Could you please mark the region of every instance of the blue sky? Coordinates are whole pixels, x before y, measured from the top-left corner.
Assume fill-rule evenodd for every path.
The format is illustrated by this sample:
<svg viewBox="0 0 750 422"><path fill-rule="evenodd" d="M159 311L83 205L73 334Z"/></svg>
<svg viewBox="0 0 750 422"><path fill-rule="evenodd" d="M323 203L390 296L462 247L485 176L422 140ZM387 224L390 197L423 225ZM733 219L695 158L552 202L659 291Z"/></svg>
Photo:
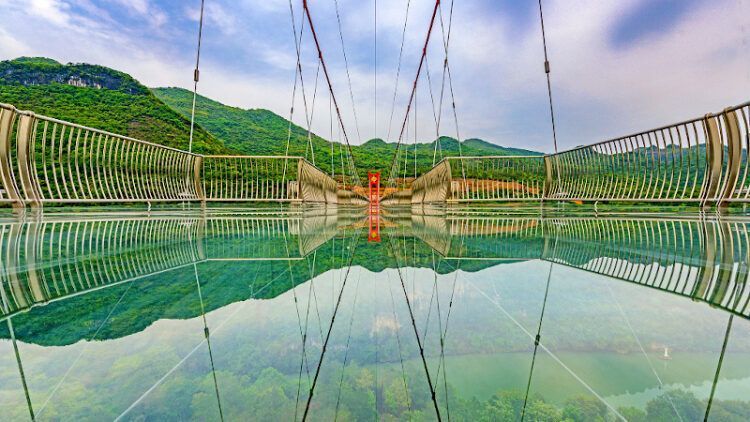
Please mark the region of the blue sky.
<svg viewBox="0 0 750 422"><path fill-rule="evenodd" d="M718 110L750 99L750 0L544 0L560 148L594 142ZM190 87L196 45L198 0L0 0L0 60L25 55L49 56L62 62L86 62L106 65L130 73L146 85ZM479 137L498 144L549 151L552 147L537 4L536 0L456 0L449 51L461 138ZM296 61L288 0L207 0L200 93L239 108L268 108L286 117L291 105ZM377 0L377 20L374 0L338 0L358 125L353 115L333 0L308 0L352 143L388 135L398 55L407 0ZM410 83L414 76L433 1L411 0L401 75L390 133L393 140L402 121ZM416 122L411 117L408 143L414 139L431 140L437 133L427 80L423 75L417 94ZM302 60L307 100L312 103L317 61L309 31L302 39ZM330 138L329 99L320 76L312 123L314 131ZM434 95L439 95L442 59L441 32L439 26L427 54ZM457 132L446 100L441 119L441 134L455 136ZM297 95L294 121L306 126L301 96ZM292 0L298 26L301 18L301 0ZM449 1L443 0L446 24Z"/></svg>

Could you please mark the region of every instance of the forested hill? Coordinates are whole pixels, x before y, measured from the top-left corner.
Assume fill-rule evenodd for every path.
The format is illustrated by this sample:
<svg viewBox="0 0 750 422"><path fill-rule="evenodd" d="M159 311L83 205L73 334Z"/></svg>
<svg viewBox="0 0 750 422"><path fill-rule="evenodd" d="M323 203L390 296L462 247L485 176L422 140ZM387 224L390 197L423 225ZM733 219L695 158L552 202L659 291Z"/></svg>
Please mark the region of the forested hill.
<svg viewBox="0 0 750 422"><path fill-rule="evenodd" d="M0 102L11 104L20 109L29 110L48 116L181 149L187 149L189 137L189 120L177 113L151 93L149 89L128 75L105 67L85 64L62 64L50 59L25 57L0 62ZM200 153L223 153L231 151L216 138L198 126L194 138L194 151Z"/></svg>
<svg viewBox="0 0 750 422"><path fill-rule="evenodd" d="M39 57L23 57L0 62L0 102L48 116L181 149L188 149L192 92L178 88L158 88L150 90L129 75L106 67L87 64L62 64L52 59ZM237 153L252 155L280 155L285 154L290 125L286 118L264 109L242 109L228 106L199 95L196 110L195 152L208 154ZM340 174L344 148L341 143L331 142L317 135L312 135L313 149L309 146L307 130L292 123L289 154L303 156L314 162L324 171ZM397 143L373 139L351 149L362 177L369 170L389 171ZM401 159L410 163L408 174L413 174L414 152L416 151L417 173L424 173L432 167L436 142L439 142L443 157L459 155L459 142L452 138L442 137L437 141L412 144L402 148L408 155L401 154ZM531 151L503 147L477 139L468 139L461 143L461 152L465 155L506 155L539 154Z"/></svg>
<svg viewBox="0 0 750 422"><path fill-rule="evenodd" d="M289 127L288 120L268 110L260 109L243 109L229 106L202 96L197 96L196 121L209 132L219 138L229 147L245 154L280 154L285 153ZM353 154L360 171L364 173L369 169L389 170L397 144L373 138L361 145L352 147ZM540 153L521 149L503 147L478 139L467 139L461 143L461 151L463 155L536 155ZM152 90L156 96L184 116L190 116L192 103L192 92L181 88L156 88ZM316 164L325 171L331 171L331 151L333 146L335 165L340 165L341 144L330 142L314 134L312 138ZM312 161L307 135L307 130L292 123L292 129L289 154L305 156ZM418 143L416 147L418 172L424 172L431 168L435 149L435 141ZM459 156L459 143L454 138L442 137L440 141L440 149L444 156ZM409 144L406 148L409 152L409 162L414 163L414 144Z"/></svg>

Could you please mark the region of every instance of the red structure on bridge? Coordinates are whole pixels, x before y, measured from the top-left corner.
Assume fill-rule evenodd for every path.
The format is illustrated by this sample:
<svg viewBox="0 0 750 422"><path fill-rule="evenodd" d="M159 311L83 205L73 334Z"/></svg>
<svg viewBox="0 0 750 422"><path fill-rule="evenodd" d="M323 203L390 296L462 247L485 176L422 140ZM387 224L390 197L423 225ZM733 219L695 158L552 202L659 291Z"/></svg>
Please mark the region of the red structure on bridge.
<svg viewBox="0 0 750 422"><path fill-rule="evenodd" d="M380 172L368 172L369 200L369 230L368 241L373 242L380 242L380 227L379 210L380 188Z"/></svg>

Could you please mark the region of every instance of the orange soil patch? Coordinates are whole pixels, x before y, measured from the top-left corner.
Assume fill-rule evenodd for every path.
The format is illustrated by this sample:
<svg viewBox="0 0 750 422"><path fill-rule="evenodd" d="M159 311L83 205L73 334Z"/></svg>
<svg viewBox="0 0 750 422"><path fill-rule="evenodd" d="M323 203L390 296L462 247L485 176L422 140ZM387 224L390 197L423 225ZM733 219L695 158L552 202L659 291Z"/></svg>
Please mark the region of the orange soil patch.
<svg viewBox="0 0 750 422"><path fill-rule="evenodd" d="M498 181L487 179L467 179L465 183L463 180L456 181L459 187L458 191L465 190L468 185L469 191L478 192L490 192L502 190L520 191L524 191L535 195L539 193L539 188L530 187L517 182L512 182Z"/></svg>

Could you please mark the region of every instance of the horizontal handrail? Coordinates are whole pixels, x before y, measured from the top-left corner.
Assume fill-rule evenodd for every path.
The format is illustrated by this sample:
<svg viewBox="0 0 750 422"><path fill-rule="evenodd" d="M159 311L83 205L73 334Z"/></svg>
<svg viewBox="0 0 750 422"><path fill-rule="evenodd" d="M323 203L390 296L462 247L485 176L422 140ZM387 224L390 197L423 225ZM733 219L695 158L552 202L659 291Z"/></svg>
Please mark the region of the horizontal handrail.
<svg viewBox="0 0 750 422"><path fill-rule="evenodd" d="M650 132L665 130L672 127L696 123L706 118L715 117L720 117L725 111L735 111L744 107L750 106L750 101L733 106L731 106L723 111L718 113L709 113L704 116L685 120L680 122L667 125L623 136L617 137L602 141L597 142L592 144L582 145L560 152L560 153L569 152L608 143L609 142L616 141L627 138L641 136ZM545 156L556 156L555 152L550 154L545 154Z"/></svg>
<svg viewBox="0 0 750 422"><path fill-rule="evenodd" d="M702 206L714 205L722 206L732 202L750 202L750 101L705 116L591 144L576 147L558 153L535 156L473 156L444 158L435 168L452 161L456 164L451 175L440 182L453 186L444 200L441 195L423 194L412 202L456 202L536 200L698 203ZM415 180L412 185L441 190L440 184L425 183L435 172L429 171ZM456 173L460 165L461 173Z"/></svg>
<svg viewBox="0 0 750 422"><path fill-rule="evenodd" d="M221 158L244 159L277 159L300 160L307 160L303 157L299 156L290 156L286 155L278 156L266 155L258 156L252 155L254 156L244 155L202 155L202 157L207 158Z"/></svg>
<svg viewBox="0 0 750 422"><path fill-rule="evenodd" d="M115 137L132 142L155 147L194 156L201 156L201 154L193 153L167 146L130 137L102 130L81 125L41 115L39 115L29 111L19 111L18 115L26 115L41 120L68 126L74 128L88 131L99 134Z"/></svg>
<svg viewBox="0 0 750 422"><path fill-rule="evenodd" d="M18 207L52 204L105 203L136 203L202 201L321 202L338 203L336 181L300 156L207 155L194 153L167 146L17 109L14 105L0 103L0 203L11 203ZM304 166L308 170L302 175L298 170Z"/></svg>
<svg viewBox="0 0 750 422"><path fill-rule="evenodd" d="M498 155L476 156L463 156L445 157L440 161L447 160L467 160L490 159L539 159L544 158L545 154L541 154L537 155Z"/></svg>

